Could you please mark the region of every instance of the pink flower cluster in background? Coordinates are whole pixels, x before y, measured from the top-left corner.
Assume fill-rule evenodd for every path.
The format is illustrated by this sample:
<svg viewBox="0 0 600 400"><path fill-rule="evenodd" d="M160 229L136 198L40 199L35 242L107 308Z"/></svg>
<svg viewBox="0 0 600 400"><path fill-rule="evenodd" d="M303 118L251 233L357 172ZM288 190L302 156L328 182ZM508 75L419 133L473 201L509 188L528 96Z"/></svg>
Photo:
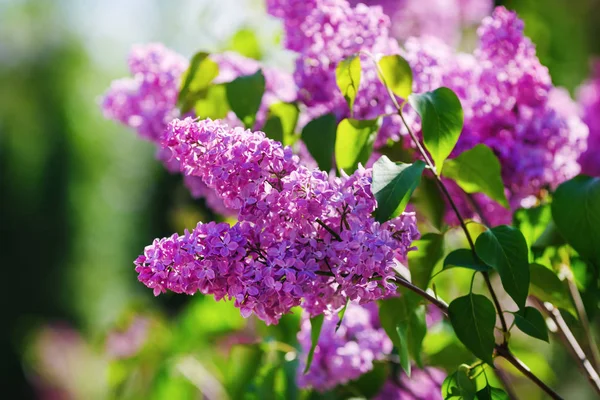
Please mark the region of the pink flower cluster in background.
<svg viewBox="0 0 600 400"><path fill-rule="evenodd" d="M582 109L583 117L584 122L588 125L590 132L587 144L587 151L580 156L579 161L582 168L582 172L591 176L600 176L600 81L600 61L596 60L592 67L592 77L582 85L578 91L578 101Z"/></svg>
<svg viewBox="0 0 600 400"><path fill-rule="evenodd" d="M300 387L310 387L322 392L347 383L372 370L376 361L389 361L393 346L391 341L380 324L376 303L371 303L361 306L351 302L347 308L339 328L336 333L339 318L337 314L325 317L310 369L306 374L303 373L306 363L306 359L312 344L311 337L311 324L308 316L304 315L298 338L302 350L297 378ZM411 377L404 376L388 380L380 392L375 398L379 399L434 400L441 399L440 388L445 376L443 371L432 368L427 368L423 370L413 369Z"/></svg>

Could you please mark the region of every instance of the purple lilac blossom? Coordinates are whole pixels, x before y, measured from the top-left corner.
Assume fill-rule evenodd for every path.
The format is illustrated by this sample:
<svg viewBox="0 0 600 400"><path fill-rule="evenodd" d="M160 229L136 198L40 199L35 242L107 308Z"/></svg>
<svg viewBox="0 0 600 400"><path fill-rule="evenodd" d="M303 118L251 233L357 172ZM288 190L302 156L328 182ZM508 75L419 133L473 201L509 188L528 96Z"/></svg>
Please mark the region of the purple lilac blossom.
<svg viewBox="0 0 600 400"><path fill-rule="evenodd" d="M579 169L576 159L585 148L587 129L576 114L565 115L567 108L558 107L553 99L557 91L552 85L548 70L538 61L534 46L523 33L523 23L516 14L498 6L491 17L485 18L478 30L479 45L473 54L459 53L435 37L409 38L400 53L410 62L414 74L413 90L418 93L446 86L455 91L461 100L465 116L465 126L453 157L481 142L491 147L499 158L502 166L502 174L512 209L531 204L559 183L577 174ZM335 66L340 60L361 50L377 54L393 54L399 51L389 32L389 22L378 7L366 7L361 4L352 9L344 0L315 0L310 3L280 0L267 2L271 13L283 19L287 47L299 53L295 75L300 91L299 98L307 108L304 120L332 111L339 119L348 117L350 113L335 84ZM362 63L364 71L354 109L354 118L366 119L391 112L393 108L375 74L370 74L370 61ZM488 221L509 222L511 213L483 195L475 194L474 198ZM407 133L397 117L387 117L384 121L375 144L376 148L384 146L389 139L396 140ZM419 118L408 105L405 112L409 126L419 134L420 128ZM462 194L458 200L467 217L475 217L469 200ZM379 24L360 23L379 19ZM343 35L338 32L352 32Z"/></svg>
<svg viewBox="0 0 600 400"><path fill-rule="evenodd" d="M232 298L245 317L253 313L268 323L275 323L294 306L301 305L312 315L340 309L348 299L364 303L384 297L396 291L392 281L398 261L404 261L413 241L418 237L414 214L406 214L383 224L374 221L372 216L376 203L371 191L371 171L361 167L352 175L330 180L326 172L306 169L290 149L268 138L261 132L254 132L237 127L231 128L217 121L205 120L197 122L190 118L172 121L163 136L163 145L171 150L184 174L198 177L221 198L226 206L238 211L238 223L232 227L227 224L200 224L191 232L155 240L135 262L140 281L154 290L155 295L169 290L180 293L193 294L198 291L220 298Z"/></svg>
<svg viewBox="0 0 600 400"><path fill-rule="evenodd" d="M592 77L578 89L578 102L582 109L583 119L589 128L590 132L587 143L587 150L578 159L582 169L582 173L592 176L600 176L600 81L600 59L593 64Z"/></svg>
<svg viewBox="0 0 600 400"><path fill-rule="evenodd" d="M392 23L391 31L396 38L403 41L413 36L434 36L453 46L459 42L462 29L478 23L492 11L493 1L489 0L361 0L350 0L350 4L355 5L359 3L363 3L369 6L381 6L385 14L389 16Z"/></svg>
<svg viewBox="0 0 600 400"><path fill-rule="evenodd" d="M129 57L129 67L132 77L114 81L102 100L102 109L106 118L118 121L136 130L141 137L157 144L158 148L156 156L171 173L179 171L178 161L170 158L170 153L160 148L159 140L168 123L179 115L177 100L181 78L190 63L186 58L158 43L134 46ZM277 101L290 102L295 101L295 87L292 79L287 73L271 68L264 68L266 87L262 104L257 117L257 125L262 125L266 119L268 107ZM259 62L231 52L210 55L219 66L219 74L215 79L215 83L229 82L238 77L255 73L261 66ZM183 182L194 198L205 198L208 207L217 213L227 215L231 213L202 181L193 177L186 177ZM231 111L226 119L227 123L243 125Z"/></svg>
<svg viewBox="0 0 600 400"><path fill-rule="evenodd" d="M499 6L490 17L485 18L478 30L479 44L474 54L452 54L451 50L442 51L443 43L438 42L435 53L430 50L435 39L409 39L404 55L413 68L416 91L433 90L440 86L447 86L456 92L462 102L465 118L463 131L452 156L455 156L479 143L483 143L490 147L499 158L502 168L502 175L512 209L529 205L562 182L578 173L577 157L585 148L587 129L578 116L572 100L558 89L553 87L547 68L541 65L535 53L535 47L523 33L523 23L515 14ZM472 196L492 224L510 222L511 211L505 210L483 195ZM466 217L473 217L473 208L463 194L457 197L460 208L466 211ZM451 223L453 216L447 217Z"/></svg>
<svg viewBox="0 0 600 400"><path fill-rule="evenodd" d="M340 328L335 331L339 318L337 314L327 316L323 324L311 366L307 374L303 373L311 346L311 326L310 319L304 315L298 337L302 351L297 376L297 382L300 387L311 387L319 391L325 391L358 378L363 374L373 369L375 361L383 360L392 352L393 344L381 326L378 315L376 303L371 303L361 306L351 302L347 308Z"/></svg>
<svg viewBox="0 0 600 400"><path fill-rule="evenodd" d="M372 370L376 361L386 360L391 354L393 345L380 323L376 303L361 305L349 303L339 330L335 330L340 317L336 314L327 316L323 324L310 369L306 374L303 373L311 346L311 324L308 315L304 314L298 337L302 352L297 377L299 387L310 387L321 392L326 391L355 379ZM441 371L431 368L423 370L414 370L411 379L404 375L394 381L390 379L376 399L438 399L440 395L440 387L446 375ZM428 312L428 325L438 322L441 318L439 310L430 308Z"/></svg>
<svg viewBox="0 0 600 400"><path fill-rule="evenodd" d="M306 108L305 112L311 119L327 113L334 113L339 120L350 116L350 111L336 84L335 69L340 61L361 51L377 57L384 54L398 54L400 50L397 41L389 35L390 22L388 17L384 15L380 7L369 7L361 3L353 7L345 0L316 0L305 2L290 0L267 0L267 10L273 15L283 19L284 31L284 47L298 53L294 75L294 79L298 88L298 98ZM368 119L393 112L394 108L383 85L379 81L374 63L371 58L363 54L361 58L362 64L362 76L358 94L353 109L353 117L357 119ZM380 142L384 144L387 139L384 134L380 134ZM393 131L397 136L397 129L388 131Z"/></svg>

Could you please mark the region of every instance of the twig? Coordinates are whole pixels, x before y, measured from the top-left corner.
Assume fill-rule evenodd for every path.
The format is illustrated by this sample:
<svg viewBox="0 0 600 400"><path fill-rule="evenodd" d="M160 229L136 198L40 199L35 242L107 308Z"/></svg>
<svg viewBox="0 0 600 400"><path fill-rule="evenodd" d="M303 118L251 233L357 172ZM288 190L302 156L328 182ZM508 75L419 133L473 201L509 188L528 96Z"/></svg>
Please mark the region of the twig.
<svg viewBox="0 0 600 400"><path fill-rule="evenodd" d="M598 353L598 347L593 337L584 304L579 291L573 279L571 271L569 269L566 280L573 302L584 332L586 337L589 354L593 364L596 370L600 369L600 356Z"/></svg>
<svg viewBox="0 0 600 400"><path fill-rule="evenodd" d="M453 210L456 215L465 234L475 258L479 258L476 253L474 243L466 224L455 203L443 182L429 156L406 121L402 112L402 108L398 103L394 94L385 80L385 77L374 56L369 53L365 53L373 59L377 70L400 117L410 136L427 165L432 171L438 185L449 202ZM496 345L496 350L497 354L505 358L534 383L548 394L552 399L563 399L553 389L548 386L529 370L529 368L512 354L509 349L507 343L508 331L507 326L502 309L487 275L487 273L484 273L486 284L494 302L498 314L500 319L504 335L504 342L500 345ZM447 315L448 313L448 307L437 299L429 295L428 293L406 281L400 279L396 282L422 296L434 304Z"/></svg>
<svg viewBox="0 0 600 400"><path fill-rule="evenodd" d="M539 387L553 399L558 400L564 399L559 395L551 388L542 381L520 360L515 356L511 352L506 344L496 345L496 351L498 355L504 358L509 362L516 368L525 376L529 379Z"/></svg>
<svg viewBox="0 0 600 400"><path fill-rule="evenodd" d="M432 170L437 183L442 192L450 204L464 232L475 259L479 259L478 255L476 254L474 241L458 208L448 190L435 169L435 167L412 130L407 123L404 118L401 108L398 108L398 112L410 136L417 146L421 154ZM505 343L508 336L508 330L506 321L504 317L503 311L494 290L492 286L487 272L482 272L486 283L487 288L492 298L500 320L504 338Z"/></svg>
<svg viewBox="0 0 600 400"><path fill-rule="evenodd" d="M503 385L504 388L510 400L518 400L518 397L511 385L509 377L505 371L495 366L494 371L498 379Z"/></svg>
<svg viewBox="0 0 600 400"><path fill-rule="evenodd" d="M338 233L337 233L332 229L324 223L324 222L317 218L316 221L316 222L331 234L337 241L341 242L342 240Z"/></svg>
<svg viewBox="0 0 600 400"><path fill-rule="evenodd" d="M495 345L496 354L504 358L517 368L520 372L534 383L554 400L562 400L562 397L542 381L520 360L511 353L506 342L499 345ZM395 282L419 295L434 305L446 316L448 316L448 306L442 301L432 296L425 291L413 285L412 283L401 277L398 277ZM507 388L508 393L512 392L512 389ZM505 380L503 383L508 384ZM494 368L498 371L497 367Z"/></svg>
<svg viewBox="0 0 600 400"><path fill-rule="evenodd" d="M572 354L576 360L578 365L596 392L600 395L600 377L591 364L586 355L563 318L558 309L548 302L544 302L532 296L530 298L533 300L535 304L551 318L558 328L556 332L571 351Z"/></svg>

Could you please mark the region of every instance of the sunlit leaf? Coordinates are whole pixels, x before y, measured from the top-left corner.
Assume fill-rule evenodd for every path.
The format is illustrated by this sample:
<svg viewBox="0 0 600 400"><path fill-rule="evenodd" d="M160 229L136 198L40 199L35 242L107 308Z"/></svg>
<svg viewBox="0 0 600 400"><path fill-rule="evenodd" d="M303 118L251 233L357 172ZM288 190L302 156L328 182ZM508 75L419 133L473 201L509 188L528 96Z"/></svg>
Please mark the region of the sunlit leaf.
<svg viewBox="0 0 600 400"><path fill-rule="evenodd" d="M484 388L477 392L476 397L477 400L509 400L510 398L504 390L487 385Z"/></svg>
<svg viewBox="0 0 600 400"><path fill-rule="evenodd" d="M457 142L463 127L463 111L459 99L453 91L445 87L441 87L433 91L420 94L413 94L409 96L409 102L421 117L423 138L424 144L431 155L438 172L441 173L444 161L449 156Z"/></svg>
<svg viewBox="0 0 600 400"><path fill-rule="evenodd" d="M413 192L419 184L425 165L424 161L418 160L411 164L394 163L385 156L382 156L373 166L373 177L372 190L377 202L377 208L375 211L375 217L377 221L384 222L401 214L404 210Z"/></svg>
<svg viewBox="0 0 600 400"><path fill-rule="evenodd" d="M317 345L324 320L324 314L320 314L310 318L311 326L311 347L307 357L306 365L304 371L304 375L308 372L312 363L314 356L315 349Z"/></svg>
<svg viewBox="0 0 600 400"><path fill-rule="evenodd" d="M205 92L219 72L218 64L210 58L208 53L204 52L199 52L194 55L191 60L190 65L182 77L182 81L178 97L178 105L183 114L192 109L196 100L205 97Z"/></svg>
<svg viewBox="0 0 600 400"><path fill-rule="evenodd" d="M196 100L194 108L197 116L201 118L221 119L226 117L231 109L228 103L225 85L221 84L219 85L212 85L207 89L202 98Z"/></svg>
<svg viewBox="0 0 600 400"><path fill-rule="evenodd" d="M337 128L335 144L335 158L338 170L343 170L349 174L355 171L360 163L364 165L370 158L377 132L380 126L380 120L364 120L344 119L339 124Z"/></svg>
<svg viewBox="0 0 600 400"><path fill-rule="evenodd" d="M237 53L246 57L258 60L262 59L262 50L258 39L255 32L251 29L247 28L244 28L237 31L232 38L229 46L231 50Z"/></svg>
<svg viewBox="0 0 600 400"><path fill-rule="evenodd" d="M269 108L267 120L263 128L263 130L269 138L280 142L285 146L291 145L296 141L298 137L295 133L295 130L299 115L299 109L297 105L293 103L281 103L273 103Z"/></svg>
<svg viewBox="0 0 600 400"><path fill-rule="evenodd" d="M412 92L412 72L409 64L405 59L398 55L389 55L387 56L383 56L378 62L379 67L384 77L379 76L383 83L387 85L394 94L406 100Z"/></svg>
<svg viewBox="0 0 600 400"><path fill-rule="evenodd" d="M453 159L449 159L444 162L443 173L444 176L453 180L467 193L483 193L506 208L509 208L508 200L505 195L503 182L501 176L501 168L500 163L491 149L483 144L478 144L471 149L463 152L457 157Z"/></svg>
<svg viewBox="0 0 600 400"><path fill-rule="evenodd" d="M412 243L418 249L408 253L408 263L411 274L411 281L417 286L423 289L427 288L433 271L437 263L444 256L444 235L435 233L427 233L420 238Z"/></svg>
<svg viewBox="0 0 600 400"><path fill-rule="evenodd" d="M336 68L335 72L337 85L348 104L349 108L352 112L354 103L359 89L361 77L361 62L358 56L354 55L341 61Z"/></svg>

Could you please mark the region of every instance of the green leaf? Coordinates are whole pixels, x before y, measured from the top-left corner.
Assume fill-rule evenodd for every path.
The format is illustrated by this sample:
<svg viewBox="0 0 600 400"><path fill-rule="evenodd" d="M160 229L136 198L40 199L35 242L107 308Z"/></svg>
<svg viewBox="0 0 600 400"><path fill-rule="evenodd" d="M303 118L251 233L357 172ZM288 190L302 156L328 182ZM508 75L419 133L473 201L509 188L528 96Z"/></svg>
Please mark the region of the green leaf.
<svg viewBox="0 0 600 400"><path fill-rule="evenodd" d="M462 364L459 368L456 373L456 379L457 383L463 394L463 398L467 397L470 398L474 397L476 390L476 383L470 379L469 374L470 368L467 364Z"/></svg>
<svg viewBox="0 0 600 400"><path fill-rule="evenodd" d="M422 123L422 131L424 143L427 149L431 155L439 173L441 173L444 161L450 154L457 142L463 126L463 111L458 97L448 88L442 87L430 92L409 95L408 101L421 117Z"/></svg>
<svg viewBox="0 0 600 400"><path fill-rule="evenodd" d="M504 288L513 299L519 308L523 308L528 294L530 278L527 243L523 235L518 229L506 225L502 225L487 230L478 237L475 244L475 248L478 256L487 264L498 271Z"/></svg>
<svg viewBox="0 0 600 400"><path fill-rule="evenodd" d="M393 163L390 159L383 155L373 166L372 190L377 202L377 207L375 211L375 217L377 221L384 222L397 216L403 212L407 205L413 192L419 184L425 165L423 161L417 160L412 164Z"/></svg>
<svg viewBox="0 0 600 400"><path fill-rule="evenodd" d="M197 116L201 118L222 119L226 117L231 109L228 103L227 98L225 85L221 84L211 86L206 90L202 97L195 101L195 112Z"/></svg>
<svg viewBox="0 0 600 400"><path fill-rule="evenodd" d="M447 376L443 382L441 388L441 393L444 400L448 400L456 398L461 398L461 392L456 379L456 372Z"/></svg>
<svg viewBox="0 0 600 400"><path fill-rule="evenodd" d="M194 55L191 60L190 65L187 70L183 75L177 103L182 113L187 113L193 107L196 100L203 97L207 89L219 72L218 64L210 58L208 53L204 52L199 52Z"/></svg>
<svg viewBox="0 0 600 400"><path fill-rule="evenodd" d="M509 400L509 396L502 389L496 388L488 385L476 393L477 400Z"/></svg>
<svg viewBox="0 0 600 400"><path fill-rule="evenodd" d="M440 190L434 179L424 176L414 194L411 203L415 208L416 213L431 225L431 227L438 231L442 231L445 224L444 219L446 212L446 205Z"/></svg>
<svg viewBox="0 0 600 400"><path fill-rule="evenodd" d="M398 324L396 327L396 332L398 344L398 350L400 361L401 366L405 373L410 377L411 373L411 366L410 355L408 345L408 329L406 325Z"/></svg>
<svg viewBox="0 0 600 400"><path fill-rule="evenodd" d="M424 305L420 304L420 298L412 293L404 292L401 297L386 299L379 302L379 314L382 326L398 350L400 358L401 366L409 376L411 365L410 361L411 357L421 366L421 352L423 340L426 334L427 329L426 322L426 309Z"/></svg>
<svg viewBox="0 0 600 400"><path fill-rule="evenodd" d="M364 120L344 119L339 124L337 128L335 146L335 157L338 170L343 170L349 174L353 173L358 167L358 163L366 164L373 150L373 146L380 123L380 119L370 120Z"/></svg>
<svg viewBox="0 0 600 400"><path fill-rule="evenodd" d="M493 365L492 355L495 346L494 331L496 316L495 310L493 304L484 296L471 293L469 295L458 298L451 302L449 306L449 317L452 325L459 340L476 356L487 363Z"/></svg>
<svg viewBox="0 0 600 400"><path fill-rule="evenodd" d="M336 138L336 117L332 114L326 114L309 122L302 130L301 137L309 152L316 161L320 169L324 171L331 171L334 154Z"/></svg>
<svg viewBox="0 0 600 400"><path fill-rule="evenodd" d="M598 268L600 267L600 178L581 175L561 184L555 192L551 208L554 221L560 233L567 241L583 258L588 260Z"/></svg>
<svg viewBox="0 0 600 400"><path fill-rule="evenodd" d="M501 168L500 163L491 149L483 144L478 144L471 149L463 152L456 158L444 161L443 174L444 176L453 180L467 193L483 193L509 210L510 207L504 191L504 186L501 175Z"/></svg>
<svg viewBox="0 0 600 400"><path fill-rule="evenodd" d="M443 267L444 270L453 268L454 267L460 267L470 269L477 271L489 271L491 267L483 263L475 258L473 252L469 249L457 249L448 254L444 260Z"/></svg>
<svg viewBox="0 0 600 400"><path fill-rule="evenodd" d="M435 233L427 233L418 240L413 242L413 246L417 247L417 251L412 251L408 253L408 263L411 275L411 282L422 289L427 289L433 270L440 259L441 260L444 254L444 235Z"/></svg>
<svg viewBox="0 0 600 400"><path fill-rule="evenodd" d="M336 73L336 83L347 103L352 115L353 106L359 89L361 77L361 64L359 56L354 55L341 61L336 68L335 75Z"/></svg>
<svg viewBox="0 0 600 400"><path fill-rule="evenodd" d="M261 69L255 73L247 76L241 76L230 82L225 84L228 104L231 106L231 109L247 128L251 128L254 124L262 99L265 89L265 78Z"/></svg>
<svg viewBox="0 0 600 400"><path fill-rule="evenodd" d="M310 318L311 326L311 347L307 357L306 365L304 371L304 375L308 372L312 363L314 356L315 349L318 343L319 338L321 330L324 320L324 314L321 314Z"/></svg>
<svg viewBox="0 0 600 400"><path fill-rule="evenodd" d="M243 28L236 32L234 36L231 39L230 46L229 46L231 50L246 57L258 60L262 59L262 52L260 44L255 32L251 29L247 28Z"/></svg>
<svg viewBox="0 0 600 400"><path fill-rule="evenodd" d="M476 391L475 383L468 377L468 369L462 368L462 365L459 370L447 376L442 384L441 389L442 398L445 400L457 399L468 400L474 399Z"/></svg>
<svg viewBox="0 0 600 400"><path fill-rule="evenodd" d="M281 102L272 104L269 108L268 117L263 129L267 136L272 139L280 142L285 146L291 145L299 138L295 134L295 130L299 115L299 109L297 105L293 103L285 103Z"/></svg>
<svg viewBox="0 0 600 400"><path fill-rule="evenodd" d="M541 313L535 308L527 306L515 314L515 325L524 333L535 338L548 342L548 332L545 320Z"/></svg>
<svg viewBox="0 0 600 400"><path fill-rule="evenodd" d="M230 352L226 385L226 387L232 399L241 399L252 381L260 370L256 367L260 365L263 357L263 351L259 345L239 345L233 347Z"/></svg>
<svg viewBox="0 0 600 400"><path fill-rule="evenodd" d="M378 64L383 76L379 75L380 80L396 95L406 100L412 92L412 72L409 64L405 59L398 55L387 55L389 56L384 56L379 60Z"/></svg>
<svg viewBox="0 0 600 400"><path fill-rule="evenodd" d="M561 281L553 271L540 264L532 263L530 267L531 278L530 287L531 294L535 296L542 301L551 303L572 313L576 313L573 306L566 282Z"/></svg>
<svg viewBox="0 0 600 400"><path fill-rule="evenodd" d="M515 211L513 218L513 225L522 232L530 248L542 234L552 219L550 207L546 205L525 209L521 208Z"/></svg>
<svg viewBox="0 0 600 400"><path fill-rule="evenodd" d="M427 310L425 305L419 305L412 309L409 315L408 334L408 342L409 352L419 368L423 368L422 355L423 342L427 332L427 327L426 318Z"/></svg>
<svg viewBox="0 0 600 400"><path fill-rule="evenodd" d="M337 332L341 325L343 321L348 305L350 301L350 298L347 298L346 303L342 309L338 314L339 319L336 325L335 332Z"/></svg>

